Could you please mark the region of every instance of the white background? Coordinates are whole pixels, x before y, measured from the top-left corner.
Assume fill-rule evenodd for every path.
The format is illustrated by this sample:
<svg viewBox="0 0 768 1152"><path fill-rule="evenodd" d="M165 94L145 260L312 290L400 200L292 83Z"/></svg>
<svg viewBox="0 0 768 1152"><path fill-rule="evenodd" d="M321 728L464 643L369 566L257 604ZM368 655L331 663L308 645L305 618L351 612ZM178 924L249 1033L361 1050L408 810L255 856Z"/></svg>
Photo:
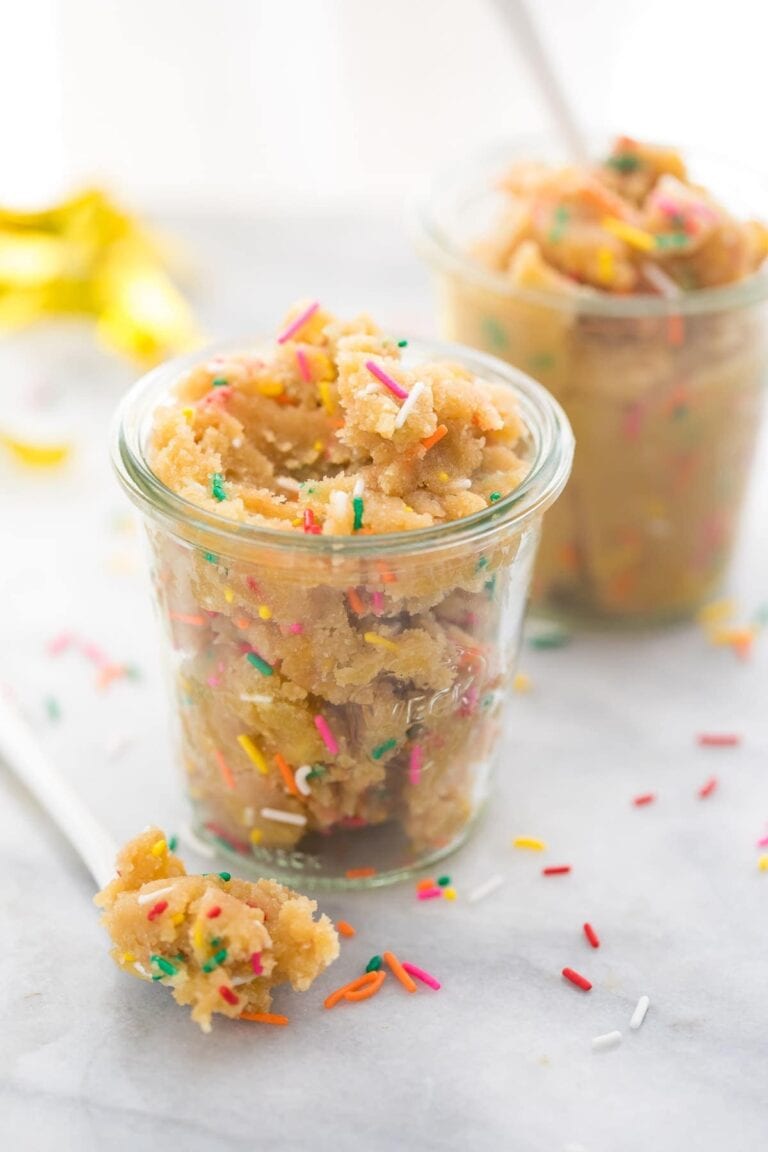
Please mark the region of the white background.
<svg viewBox="0 0 768 1152"><path fill-rule="evenodd" d="M486 141L546 126L524 62L506 38L489 0L160 0L2 0L0 51L1 202L44 200L86 179L104 180L139 206L300 206L359 197L392 200L409 191L425 174ZM757 0L732 0L727 4L683 0L530 0L539 26L582 118L597 125L698 145L766 167L763 103L768 7Z"/></svg>

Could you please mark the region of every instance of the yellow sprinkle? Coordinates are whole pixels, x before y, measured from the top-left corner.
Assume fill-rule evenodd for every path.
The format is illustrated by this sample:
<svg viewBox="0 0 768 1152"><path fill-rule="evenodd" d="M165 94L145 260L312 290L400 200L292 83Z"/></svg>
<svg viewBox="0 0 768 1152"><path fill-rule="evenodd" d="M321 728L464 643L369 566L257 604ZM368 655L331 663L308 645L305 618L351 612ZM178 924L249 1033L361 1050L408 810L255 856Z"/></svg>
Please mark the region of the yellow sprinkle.
<svg viewBox="0 0 768 1152"><path fill-rule="evenodd" d="M188 423L192 423L194 416L194 409L191 407L184 407L182 410L182 414L187 422Z"/></svg>
<svg viewBox="0 0 768 1152"><path fill-rule="evenodd" d="M547 847L546 843L540 839L529 837L518 837L513 840L513 846L517 848L538 851L545 851Z"/></svg>
<svg viewBox="0 0 768 1152"><path fill-rule="evenodd" d="M272 611L268 606L264 605L260 605L258 608L258 615L262 620L266 621L272 618Z"/></svg>
<svg viewBox="0 0 768 1152"><path fill-rule="evenodd" d="M162 856L167 850L167 843L165 839L160 839L153 844L150 850L152 855L156 857Z"/></svg>
<svg viewBox="0 0 768 1152"><path fill-rule="evenodd" d="M322 404L325 410L328 415L333 415L335 411L335 406L330 391L329 380L320 380L317 386Z"/></svg>
<svg viewBox="0 0 768 1152"><path fill-rule="evenodd" d="M447 482L451 479L448 473L442 470L438 475L438 479L442 482Z"/></svg>
<svg viewBox="0 0 768 1152"><path fill-rule="evenodd" d="M597 276L601 283L610 284L614 278L614 255L611 249L607 248L600 248L597 253Z"/></svg>
<svg viewBox="0 0 768 1152"><path fill-rule="evenodd" d="M283 385L277 381L262 381L257 384L257 389L261 395L272 398L282 395L284 390Z"/></svg>
<svg viewBox="0 0 768 1152"><path fill-rule="evenodd" d="M759 870L764 871L768 871L768 854L762 854L758 859L758 866Z"/></svg>
<svg viewBox="0 0 768 1152"><path fill-rule="evenodd" d="M755 629L746 627L740 628L723 628L713 630L710 634L710 638L713 644L720 646L751 644L755 637L756 633Z"/></svg>
<svg viewBox="0 0 768 1152"><path fill-rule="evenodd" d="M265 759L260 749L258 748L247 734L242 734L237 737L238 742L246 754L252 762L256 766L260 773L266 775L268 772L268 767Z"/></svg>
<svg viewBox="0 0 768 1152"><path fill-rule="evenodd" d="M526 674L522 672L518 672L515 676L513 682L513 689L519 693L526 693L530 691L531 687L530 677Z"/></svg>
<svg viewBox="0 0 768 1152"><path fill-rule="evenodd" d="M609 232L641 251L647 252L655 249L656 241L652 234L629 223L613 217L605 217L602 221L602 227Z"/></svg>
<svg viewBox="0 0 768 1152"><path fill-rule="evenodd" d="M227 603L231 604L234 599L234 591L230 588L224 588L224 596Z"/></svg>
<svg viewBox="0 0 768 1152"><path fill-rule="evenodd" d="M250 831L250 839L253 844L258 844L261 842L263 833L261 829L255 828Z"/></svg>
<svg viewBox="0 0 768 1152"><path fill-rule="evenodd" d="M443 898L452 901L457 899L457 893L453 887L447 887L443 889Z"/></svg>
<svg viewBox="0 0 768 1152"><path fill-rule="evenodd" d="M324 447L323 441L318 439L314 442L313 446L313 450L318 453L322 451Z"/></svg>
<svg viewBox="0 0 768 1152"><path fill-rule="evenodd" d="M376 645L394 651L398 651L398 645L393 641L387 638L381 636L373 632L366 632L363 637L366 642L372 645Z"/></svg>
<svg viewBox="0 0 768 1152"><path fill-rule="evenodd" d="M136 961L136 957L133 952L127 951L122 954L120 960L120 964L134 964Z"/></svg>
<svg viewBox="0 0 768 1152"><path fill-rule="evenodd" d="M296 518L291 521L292 526L297 527L302 526L303 522L301 518Z"/></svg>
<svg viewBox="0 0 768 1152"><path fill-rule="evenodd" d="M204 949L204 933L202 923L198 920L195 924L192 935L193 946L198 953Z"/></svg>
<svg viewBox="0 0 768 1152"><path fill-rule="evenodd" d="M53 467L64 463L69 456L71 451L70 445L65 443L57 444L46 444L24 441L4 435L0 435L0 442L13 456L17 462L33 468L42 468Z"/></svg>
<svg viewBox="0 0 768 1152"><path fill-rule="evenodd" d="M723 623L733 616L735 610L735 606L732 600L721 599L710 603L704 606L699 612L696 619L701 623L708 624Z"/></svg>
<svg viewBox="0 0 768 1152"><path fill-rule="evenodd" d="M183 912L175 913L171 918L172 924L176 926L180 925L184 920L185 917Z"/></svg>

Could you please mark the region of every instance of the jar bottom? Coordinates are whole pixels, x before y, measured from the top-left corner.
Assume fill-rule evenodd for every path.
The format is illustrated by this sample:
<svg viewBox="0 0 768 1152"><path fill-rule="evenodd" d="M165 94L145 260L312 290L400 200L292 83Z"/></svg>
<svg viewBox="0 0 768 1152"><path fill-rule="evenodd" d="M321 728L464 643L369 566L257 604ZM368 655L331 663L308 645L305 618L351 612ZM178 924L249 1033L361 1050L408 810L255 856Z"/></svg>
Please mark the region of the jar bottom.
<svg viewBox="0 0 768 1152"><path fill-rule="evenodd" d="M456 852L472 834L486 806L482 800L457 835L448 842L418 857L408 856L409 845L398 824L394 821L372 828L334 832L332 837L317 834L307 837L302 851L260 848L236 845L221 836L194 803L191 830L197 838L214 849L218 857L231 864L233 871L247 879L269 878L309 891L341 891L368 890L407 881L421 875L433 865Z"/></svg>

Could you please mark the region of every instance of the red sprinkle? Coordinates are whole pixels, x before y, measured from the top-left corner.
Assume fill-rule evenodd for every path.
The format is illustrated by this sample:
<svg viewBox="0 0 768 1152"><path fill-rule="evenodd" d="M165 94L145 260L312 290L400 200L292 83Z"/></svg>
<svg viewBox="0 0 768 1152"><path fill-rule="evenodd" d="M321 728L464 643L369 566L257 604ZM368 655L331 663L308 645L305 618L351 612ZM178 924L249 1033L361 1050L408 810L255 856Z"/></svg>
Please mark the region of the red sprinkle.
<svg viewBox="0 0 768 1152"><path fill-rule="evenodd" d="M718 783L717 778L712 777L700 788L698 793L701 798L705 798L711 795L716 788Z"/></svg>
<svg viewBox="0 0 768 1152"><path fill-rule="evenodd" d="M562 970L562 976L576 986L585 991L589 991L592 987L591 982L585 977L571 968L567 967Z"/></svg>
<svg viewBox="0 0 768 1152"><path fill-rule="evenodd" d="M239 999L232 989L225 985L221 985L218 990L223 999L228 1003L232 1005L236 1005L239 1003Z"/></svg>
<svg viewBox="0 0 768 1152"><path fill-rule="evenodd" d="M730 747L739 745L741 742L741 736L731 733L704 733L697 736L697 741L700 746L713 747Z"/></svg>
<svg viewBox="0 0 768 1152"><path fill-rule="evenodd" d="M218 917L221 913L221 909L219 906L215 906L210 908L206 914L208 918L212 919Z"/></svg>
<svg viewBox="0 0 768 1152"><path fill-rule="evenodd" d="M600 947L600 940L592 926L588 923L584 923L583 930L586 937L591 946L596 949Z"/></svg>
<svg viewBox="0 0 768 1152"><path fill-rule="evenodd" d="M559 875L571 873L571 865L558 865L556 866L550 866L542 868L542 874L546 876L549 875Z"/></svg>
<svg viewBox="0 0 768 1152"><path fill-rule="evenodd" d="M261 975L263 971L261 960L261 952L254 952L251 956L250 960L252 969L255 975Z"/></svg>
<svg viewBox="0 0 768 1152"><path fill-rule="evenodd" d="M633 800L633 804L636 806L645 806L655 801L656 797L656 793L647 793L636 796Z"/></svg>
<svg viewBox="0 0 768 1152"><path fill-rule="evenodd" d="M165 912L168 907L168 901L162 900L155 904L150 910L147 915L147 919L151 921L164 912Z"/></svg>
<svg viewBox="0 0 768 1152"><path fill-rule="evenodd" d="M311 508L307 508L304 510L303 521L303 531L307 534L319 534L321 530L320 526L316 524L313 512Z"/></svg>

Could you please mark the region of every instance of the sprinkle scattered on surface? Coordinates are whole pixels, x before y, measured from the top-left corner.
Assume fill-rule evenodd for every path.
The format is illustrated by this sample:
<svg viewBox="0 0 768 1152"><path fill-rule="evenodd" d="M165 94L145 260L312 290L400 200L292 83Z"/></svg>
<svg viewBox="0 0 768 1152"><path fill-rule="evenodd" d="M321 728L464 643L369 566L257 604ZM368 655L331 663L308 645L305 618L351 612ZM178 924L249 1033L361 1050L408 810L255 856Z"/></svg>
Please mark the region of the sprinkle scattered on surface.
<svg viewBox="0 0 768 1152"><path fill-rule="evenodd" d="M562 976L571 983L583 991L589 991L592 987L592 983L584 976L571 968L567 967L562 970Z"/></svg>
<svg viewBox="0 0 768 1152"><path fill-rule="evenodd" d="M592 947L596 949L600 947L600 940L591 924L587 922L583 926L584 935Z"/></svg>
<svg viewBox="0 0 768 1152"><path fill-rule="evenodd" d="M356 934L356 929L345 920L340 920L336 922L336 928L340 935L346 938L353 938Z"/></svg>
<svg viewBox="0 0 768 1152"><path fill-rule="evenodd" d="M633 799L633 804L638 807L646 806L652 803L656 800L656 793L645 793L635 796Z"/></svg>
<svg viewBox="0 0 768 1152"><path fill-rule="evenodd" d="M408 962L403 962L402 966L405 972L434 990L440 990L441 984L436 978L422 969Z"/></svg>
<svg viewBox="0 0 768 1152"><path fill-rule="evenodd" d="M547 876L562 875L570 873L572 870L572 865L553 865L542 868L542 875Z"/></svg>
<svg viewBox="0 0 768 1152"><path fill-rule="evenodd" d="M702 733L697 736L697 743L703 747L732 747L740 745L741 741L741 737L737 734L733 733Z"/></svg>
<svg viewBox="0 0 768 1152"><path fill-rule="evenodd" d="M715 791L718 785L717 777L711 777L699 788L698 792L699 798L707 798Z"/></svg>
<svg viewBox="0 0 768 1152"><path fill-rule="evenodd" d="M405 969L395 954L390 951L383 952L383 959L393 974L406 989L410 993L416 992L417 988L415 982Z"/></svg>
<svg viewBox="0 0 768 1152"><path fill-rule="evenodd" d="M533 837L519 836L512 841L515 848L535 851L547 851L547 845L544 841Z"/></svg>
<svg viewBox="0 0 768 1152"><path fill-rule="evenodd" d="M531 688L531 682L530 678L526 673L518 672L515 676L513 682L513 690L521 694L524 694L529 692Z"/></svg>
<svg viewBox="0 0 768 1152"><path fill-rule="evenodd" d="M474 904L490 895L500 887L504 883L504 878L499 873L492 876L469 892L467 896L467 903Z"/></svg>
<svg viewBox="0 0 768 1152"><path fill-rule="evenodd" d="M254 1022L277 1026L286 1026L289 1022L289 1018L283 1015L267 1013L253 1013L245 1012L240 1014L238 1019L249 1022Z"/></svg>
<svg viewBox="0 0 768 1152"><path fill-rule="evenodd" d="M650 1001L648 995L642 995L639 999L637 1004L632 1014L629 1025L631 1029L636 1030L640 1028L643 1023L649 1007Z"/></svg>
<svg viewBox="0 0 768 1152"><path fill-rule="evenodd" d="M593 1038L591 1043L593 1051L602 1051L617 1047L622 1041L622 1033L616 1030Z"/></svg>

